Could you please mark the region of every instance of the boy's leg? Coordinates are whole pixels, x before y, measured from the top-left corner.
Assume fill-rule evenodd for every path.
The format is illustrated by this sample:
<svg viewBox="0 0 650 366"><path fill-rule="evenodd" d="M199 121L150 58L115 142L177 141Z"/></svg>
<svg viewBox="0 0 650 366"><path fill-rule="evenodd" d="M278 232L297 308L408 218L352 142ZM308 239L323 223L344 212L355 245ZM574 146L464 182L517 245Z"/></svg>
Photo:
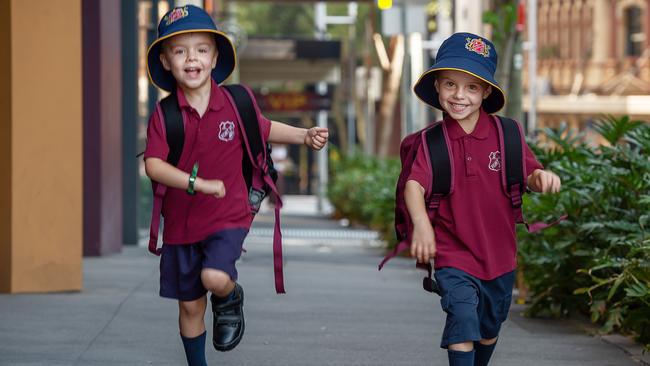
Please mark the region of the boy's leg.
<svg viewBox="0 0 650 366"><path fill-rule="evenodd" d="M448 360L450 366L474 366L474 355L475 351L473 350L468 352L456 351L448 348Z"/></svg>
<svg viewBox="0 0 650 366"><path fill-rule="evenodd" d="M207 302L205 296L200 297L202 298L192 301L179 301L179 324L181 336L187 360L189 366L207 366L205 355L205 343L206 333L204 321L204 316Z"/></svg>
<svg viewBox="0 0 650 366"><path fill-rule="evenodd" d="M440 347L448 349L449 366L474 366L474 342L481 339L479 328L478 308L478 291L477 280L464 272L454 268L443 268L435 271L435 277L440 289L442 309L447 313L447 319Z"/></svg>
<svg viewBox="0 0 650 366"><path fill-rule="evenodd" d="M219 351L229 351L238 345L243 335L245 327L243 308L244 293L240 285L236 283L237 275L235 263L241 254L243 241L248 231L244 229L227 229L212 235L203 242L204 256L203 269L201 275L204 287L212 292L211 298L213 317L213 346Z"/></svg>
<svg viewBox="0 0 650 366"><path fill-rule="evenodd" d="M207 304L206 291L201 282L201 274L203 255L201 248L195 244L190 245L163 245L160 264L160 296L170 298L177 299L179 303L179 328L188 364L192 366L197 365L201 366L206 365L205 354L205 334L204 315Z"/></svg>
<svg viewBox="0 0 650 366"><path fill-rule="evenodd" d="M512 291L515 279L514 271L500 276L490 281L481 281L480 286L480 305L479 309L480 329L482 337L480 341L475 343L475 366L487 366L495 349L502 323L507 319L512 299Z"/></svg>
<svg viewBox="0 0 650 366"><path fill-rule="evenodd" d="M474 366L487 366L496 346L497 337L492 339L483 339L478 342L474 343L475 354L474 361Z"/></svg>
<svg viewBox="0 0 650 366"><path fill-rule="evenodd" d="M185 337L192 338L196 337L202 334L205 330L204 316L206 308L207 302L206 296L202 296L201 298L191 301L179 301L179 326L181 335Z"/></svg>

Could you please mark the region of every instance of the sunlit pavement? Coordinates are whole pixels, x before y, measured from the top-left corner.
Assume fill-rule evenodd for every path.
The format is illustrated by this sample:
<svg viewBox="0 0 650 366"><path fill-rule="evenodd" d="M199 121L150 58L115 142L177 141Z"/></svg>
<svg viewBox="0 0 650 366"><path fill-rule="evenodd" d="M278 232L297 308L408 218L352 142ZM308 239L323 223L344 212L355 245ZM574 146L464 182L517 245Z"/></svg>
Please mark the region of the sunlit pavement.
<svg viewBox="0 0 650 366"><path fill-rule="evenodd" d="M285 229L284 270L287 295L275 295L273 283L271 237L272 219L267 209L260 215L245 245L247 251L238 264L240 281L245 291L246 332L242 343L230 353L217 353L207 344L208 361L210 365L292 366L359 365L405 366L446 365L446 352L438 347L444 321L438 298L421 290L422 272L414 269L412 260L397 258L379 273L376 268L383 254L372 232L345 227L338 222L321 217L316 212L293 210L288 206L282 223ZM158 259L142 247L126 247L121 255L84 259L84 290L80 293L13 295L0 295L0 365L182 365L185 361L178 332L176 302L158 297ZM639 365L619 346L585 334L574 322L528 319L520 316L521 307L514 307L504 327L491 365L512 365L571 366L575 365L612 366ZM211 318L208 314L206 324L209 330Z"/></svg>

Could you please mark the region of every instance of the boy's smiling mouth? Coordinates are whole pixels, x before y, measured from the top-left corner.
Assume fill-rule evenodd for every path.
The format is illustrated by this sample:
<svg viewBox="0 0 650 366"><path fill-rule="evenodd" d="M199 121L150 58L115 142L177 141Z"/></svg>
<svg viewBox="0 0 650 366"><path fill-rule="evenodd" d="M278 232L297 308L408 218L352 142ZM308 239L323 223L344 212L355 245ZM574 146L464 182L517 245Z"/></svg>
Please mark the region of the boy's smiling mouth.
<svg viewBox="0 0 650 366"><path fill-rule="evenodd" d="M191 76L198 76L201 72L201 68L197 67L188 67L184 69L185 73L190 75Z"/></svg>
<svg viewBox="0 0 650 366"><path fill-rule="evenodd" d="M463 104L451 103L451 102L449 103L452 108L455 112L460 112L464 111L467 106L468 105Z"/></svg>

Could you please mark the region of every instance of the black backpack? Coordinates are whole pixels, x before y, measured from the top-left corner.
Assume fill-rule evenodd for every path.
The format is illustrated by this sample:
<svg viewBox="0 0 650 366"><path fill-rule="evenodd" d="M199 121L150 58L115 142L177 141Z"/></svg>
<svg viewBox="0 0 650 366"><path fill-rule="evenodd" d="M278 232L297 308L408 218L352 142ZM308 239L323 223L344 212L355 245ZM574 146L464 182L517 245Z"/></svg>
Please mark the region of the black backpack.
<svg viewBox="0 0 650 366"><path fill-rule="evenodd" d="M251 94L244 86L237 84L223 86L236 109L236 113L243 129L243 151L242 170L249 194L249 204L252 215L257 213L264 198L272 193L276 196L275 213L275 226L273 246L276 293L284 293L282 266L282 256L279 209L283 206L276 185L278 176L271 157L271 144L266 142L261 134L259 123ZM165 126L167 143L169 147L167 162L176 167L182 154L184 142L184 125L176 93L174 92L161 100L160 105ZM151 181L154 195L150 232L149 251L159 256L160 250L157 245L160 217L162 209L162 202L166 189L164 185Z"/></svg>
<svg viewBox="0 0 650 366"><path fill-rule="evenodd" d="M263 141L253 102L244 86L237 84L223 86L233 99L244 128L243 150L248 152L247 143L250 148L250 154L245 153L242 165L244 176L249 194L249 203L254 214L258 212L263 199L271 193L271 188L268 184L260 183L264 180L253 179L253 174L268 174L275 184L278 176L271 157L271 144ZM182 154L184 142L184 131L182 117L176 93L174 92L162 99L160 103L165 123L167 143L169 147L167 162L176 167ZM255 171L252 158L263 154L267 170Z"/></svg>
<svg viewBox="0 0 650 366"><path fill-rule="evenodd" d="M413 227L404 199L404 189L418 150L421 144L425 144L428 151L432 173L432 181L431 190L425 198L425 202L430 221L434 219L441 200L453 192L453 167L446 129L442 122L437 122L404 138L400 146L400 155L402 167L398 180L396 190L395 221L395 228L398 244L383 260L379 265L380 270L387 261L410 247ZM517 223L524 223L521 209L522 197L526 187L524 174L523 149L524 142L522 133L518 123L511 119L499 116L489 117L495 119L503 152L501 159L506 169L502 169L502 183L504 192L510 199ZM426 291L438 293L437 285L432 276L432 268L430 263L424 264L417 263L418 267L427 270L429 276L424 278L423 286Z"/></svg>

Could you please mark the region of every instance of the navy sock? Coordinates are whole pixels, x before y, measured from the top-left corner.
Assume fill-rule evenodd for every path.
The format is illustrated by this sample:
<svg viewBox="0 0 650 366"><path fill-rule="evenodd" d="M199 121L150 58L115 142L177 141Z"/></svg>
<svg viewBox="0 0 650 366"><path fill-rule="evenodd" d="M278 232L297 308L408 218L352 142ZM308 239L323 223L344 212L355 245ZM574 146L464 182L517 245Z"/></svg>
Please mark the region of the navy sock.
<svg viewBox="0 0 650 366"><path fill-rule="evenodd" d="M475 356L475 361L474 366L487 366L496 346L496 342L490 345L484 345L479 342L474 342Z"/></svg>
<svg viewBox="0 0 650 366"><path fill-rule="evenodd" d="M182 340L188 364L188 366L207 366L205 355L205 345L206 333L205 331L200 335L193 338L188 338L181 335Z"/></svg>
<svg viewBox="0 0 650 366"><path fill-rule="evenodd" d="M450 366L474 366L474 355L475 351L473 350L468 352L456 351L448 349L448 358Z"/></svg>

